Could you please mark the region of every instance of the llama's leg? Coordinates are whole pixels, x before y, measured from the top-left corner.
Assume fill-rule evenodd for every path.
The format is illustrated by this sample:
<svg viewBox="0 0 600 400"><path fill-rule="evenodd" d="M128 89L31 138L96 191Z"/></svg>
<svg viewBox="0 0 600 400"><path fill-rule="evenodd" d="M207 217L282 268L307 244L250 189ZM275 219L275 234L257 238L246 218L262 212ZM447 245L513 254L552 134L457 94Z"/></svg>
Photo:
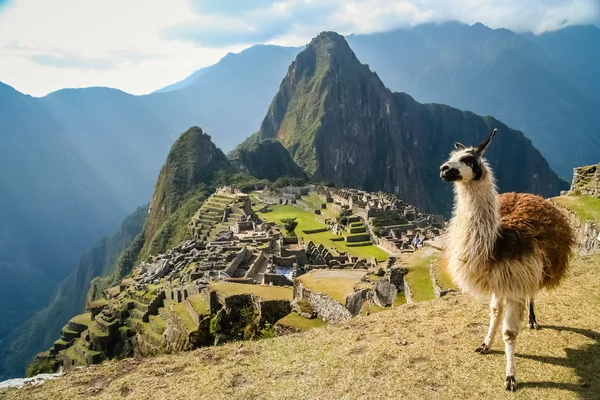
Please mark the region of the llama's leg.
<svg viewBox="0 0 600 400"><path fill-rule="evenodd" d="M516 349L516 340L519 333L524 310L525 302L523 301L507 300L505 306L505 312L503 324L503 338L505 343L506 363L506 378L505 387L507 390L514 391L517 389L517 385L515 377L515 362L514 358Z"/></svg>
<svg viewBox="0 0 600 400"><path fill-rule="evenodd" d="M534 311L534 301L533 297L529 299L528 316L528 326L530 329L534 329L538 330L539 328Z"/></svg>
<svg viewBox="0 0 600 400"><path fill-rule="evenodd" d="M483 343L475 351L482 354L488 354L494 341L500 322L501 317L503 312L503 300L499 298L493 293L491 297L490 304L490 322L487 334L485 338Z"/></svg>

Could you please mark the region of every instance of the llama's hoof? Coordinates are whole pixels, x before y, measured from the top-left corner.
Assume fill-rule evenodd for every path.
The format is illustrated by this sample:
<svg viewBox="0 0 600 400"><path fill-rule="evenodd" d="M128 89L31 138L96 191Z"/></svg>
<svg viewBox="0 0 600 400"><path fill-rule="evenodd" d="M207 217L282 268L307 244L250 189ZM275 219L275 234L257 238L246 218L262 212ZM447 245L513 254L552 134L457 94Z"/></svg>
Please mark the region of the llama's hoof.
<svg viewBox="0 0 600 400"><path fill-rule="evenodd" d="M506 377L505 385L505 389L513 392L517 390L517 383L515 377L511 375Z"/></svg>
<svg viewBox="0 0 600 400"><path fill-rule="evenodd" d="M539 326L536 321L529 321L528 325L529 329L533 329L538 330L540 329Z"/></svg>
<svg viewBox="0 0 600 400"><path fill-rule="evenodd" d="M490 351L490 349L488 345L484 343L483 343L475 350L477 353L484 354L488 354Z"/></svg>

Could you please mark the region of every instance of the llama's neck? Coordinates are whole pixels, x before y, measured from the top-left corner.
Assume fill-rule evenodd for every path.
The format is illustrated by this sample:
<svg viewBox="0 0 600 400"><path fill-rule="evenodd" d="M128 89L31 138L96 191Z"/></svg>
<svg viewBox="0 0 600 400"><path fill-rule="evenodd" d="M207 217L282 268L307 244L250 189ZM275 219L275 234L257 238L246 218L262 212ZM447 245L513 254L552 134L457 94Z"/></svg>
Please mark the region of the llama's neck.
<svg viewBox="0 0 600 400"><path fill-rule="evenodd" d="M492 253L500 229L500 213L498 195L494 178L489 168L480 181L458 182L454 185L455 198L454 209L448 239L448 248L451 252L450 256L463 262L483 264L488 260Z"/></svg>

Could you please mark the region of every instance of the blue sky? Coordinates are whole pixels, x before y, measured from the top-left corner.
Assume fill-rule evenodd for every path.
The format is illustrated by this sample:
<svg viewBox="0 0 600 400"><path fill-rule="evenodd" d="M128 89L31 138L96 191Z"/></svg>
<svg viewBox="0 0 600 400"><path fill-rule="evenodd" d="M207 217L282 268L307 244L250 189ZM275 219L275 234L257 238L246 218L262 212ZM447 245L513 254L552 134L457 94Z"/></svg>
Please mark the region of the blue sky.
<svg viewBox="0 0 600 400"><path fill-rule="evenodd" d="M116 87L134 94L146 93L180 80L200 68L215 63L230 50L236 52L257 43L270 43L286 45L302 45L323 30L334 30L342 34L379 32L423 23L456 20L469 24L480 22L491 27L538 33L557 29L562 25L600 24L598 0L280 0L110 0L92 2L77 0L0 0L0 80L23 92L38 96L65 87L105 86Z"/></svg>

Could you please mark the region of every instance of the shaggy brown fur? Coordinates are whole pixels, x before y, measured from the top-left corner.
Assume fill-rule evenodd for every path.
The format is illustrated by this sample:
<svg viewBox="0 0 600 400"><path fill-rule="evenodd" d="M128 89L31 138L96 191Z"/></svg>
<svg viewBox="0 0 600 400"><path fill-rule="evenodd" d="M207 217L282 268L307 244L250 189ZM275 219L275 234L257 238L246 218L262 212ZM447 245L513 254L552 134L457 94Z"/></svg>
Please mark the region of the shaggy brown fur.
<svg viewBox="0 0 600 400"><path fill-rule="evenodd" d="M543 287L552 288L558 285L565 274L571 249L576 243L574 232L563 213L548 201L538 196L532 194L511 192L500 195L501 231L493 251L494 260L505 259L511 259L530 254L536 241L542 250L545 258Z"/></svg>

